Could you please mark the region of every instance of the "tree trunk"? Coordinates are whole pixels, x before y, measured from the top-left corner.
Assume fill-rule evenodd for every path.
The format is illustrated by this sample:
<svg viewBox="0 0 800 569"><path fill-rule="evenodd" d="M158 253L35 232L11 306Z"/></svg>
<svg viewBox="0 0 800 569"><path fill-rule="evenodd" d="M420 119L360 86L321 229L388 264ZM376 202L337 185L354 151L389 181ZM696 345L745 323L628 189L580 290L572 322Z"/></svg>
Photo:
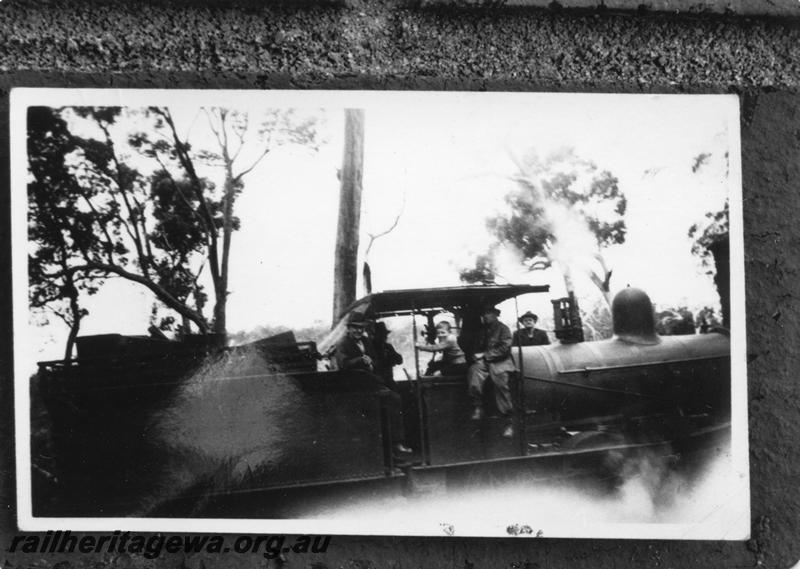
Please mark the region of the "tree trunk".
<svg viewBox="0 0 800 569"><path fill-rule="evenodd" d="M359 241L363 164L363 135L364 111L360 109L346 109L345 114L345 138L343 162L341 173L340 197L334 271L333 324L339 319L344 311L356 299L357 274L357 260Z"/></svg>
<svg viewBox="0 0 800 569"><path fill-rule="evenodd" d="M713 257L716 270L714 280L720 299L723 324L724 327L730 329L730 254L729 239L727 237L711 244L708 248Z"/></svg>
<svg viewBox="0 0 800 569"><path fill-rule="evenodd" d="M610 273L605 273L605 279L601 279L599 275L598 275L593 271L589 273L590 280L595 284L605 300L609 309L611 308L612 303L612 299L610 291L608 287L608 281Z"/></svg>
<svg viewBox="0 0 800 569"><path fill-rule="evenodd" d="M232 176L232 164L225 147L223 151L226 162L226 176L224 189L225 193L223 216L223 249L219 278L215 283L215 299L213 329L215 333L226 334L226 308L228 293L227 289L230 252L233 228L233 206L236 192L235 183Z"/></svg>
<svg viewBox="0 0 800 569"><path fill-rule="evenodd" d="M221 126L220 130L222 155L225 166L224 196L223 205L223 233L222 256L220 270L220 278L218 284L218 288L215 292L214 322L213 329L215 333L226 334L226 309L228 292L227 288L228 280L229 261L233 228L233 207L236 196L237 184L233 174L233 159L229 152L226 121L227 111L220 110Z"/></svg>
<svg viewBox="0 0 800 569"><path fill-rule="evenodd" d="M70 330L66 343L64 359L68 361L72 360L73 355L73 351L80 329L82 314L79 302L79 293L72 274L68 273L64 275L64 286L62 290L69 299L70 306L71 324L68 318L63 319L69 324ZM61 252L62 253L61 266L67 270L67 256L63 242Z"/></svg>
<svg viewBox="0 0 800 569"><path fill-rule="evenodd" d="M72 360L73 349L80 329L80 315L73 322L72 327L71 325L66 345L64 359L68 361Z"/></svg>
<svg viewBox="0 0 800 569"><path fill-rule="evenodd" d="M213 332L219 334L226 334L226 315L227 293L224 289L221 293L217 294L214 310Z"/></svg>
<svg viewBox="0 0 800 569"><path fill-rule="evenodd" d="M368 262L365 261L363 264L362 274L364 290L367 295L372 294L372 288L371 269Z"/></svg>

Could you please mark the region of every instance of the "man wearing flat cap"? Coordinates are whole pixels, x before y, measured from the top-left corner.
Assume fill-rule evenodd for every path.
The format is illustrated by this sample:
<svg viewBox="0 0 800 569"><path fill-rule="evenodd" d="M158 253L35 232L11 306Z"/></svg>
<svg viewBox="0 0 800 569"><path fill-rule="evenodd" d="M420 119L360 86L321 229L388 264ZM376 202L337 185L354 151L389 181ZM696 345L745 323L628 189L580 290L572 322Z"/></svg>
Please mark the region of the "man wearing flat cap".
<svg viewBox="0 0 800 569"><path fill-rule="evenodd" d="M513 346L525 346L546 345L550 343L546 332L534 327L538 320L538 316L530 311L525 312L518 320L522 325L522 329L515 331L513 335Z"/></svg>
<svg viewBox="0 0 800 569"><path fill-rule="evenodd" d="M483 329L477 344L478 352L474 354L475 363L470 366L468 373L469 393L474 406L472 420L480 420L484 414L482 394L486 378L490 377L494 385L495 401L498 411L509 420L503 433L503 437L513 437L513 430L511 419L513 406L509 383L511 375L516 371L516 367L511 357L512 335L509 328L499 320L500 310L490 305L482 310Z"/></svg>

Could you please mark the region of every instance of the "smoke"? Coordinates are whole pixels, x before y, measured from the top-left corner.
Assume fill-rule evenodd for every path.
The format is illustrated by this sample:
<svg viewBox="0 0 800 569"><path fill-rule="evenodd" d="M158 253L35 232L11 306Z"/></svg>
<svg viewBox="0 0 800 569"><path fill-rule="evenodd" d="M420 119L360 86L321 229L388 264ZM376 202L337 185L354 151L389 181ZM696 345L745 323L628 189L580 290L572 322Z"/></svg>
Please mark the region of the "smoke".
<svg viewBox="0 0 800 569"><path fill-rule="evenodd" d="M533 205L544 209L543 221L552 237L545 246L546 254L555 267L563 274L567 292L575 292L574 276L580 274L585 275L596 281L605 277L605 270L597 238L591 228L585 212L572 203L567 196L571 193L582 193L582 189L591 187L596 169L594 164L578 158L570 148L564 148L553 153L542 162L533 152L526 161L520 161L509 152L519 171L516 179L521 188L529 190ZM615 215L613 204L594 198L580 206L584 210L591 210L598 220ZM551 178L551 184L562 178L560 184L572 177L568 191L548 191L544 174ZM531 227L532 235L541 228Z"/></svg>
<svg viewBox="0 0 800 569"><path fill-rule="evenodd" d="M599 251L596 237L592 233L585 218L580 214L564 204L548 199L543 199L542 202L554 239L547 249L550 260L564 273L568 292L575 292L571 277L573 273L580 272L586 275L592 274L598 267L597 257Z"/></svg>
<svg viewBox="0 0 800 569"><path fill-rule="evenodd" d="M516 247L508 243L505 247L499 247L493 248L490 252L495 275L503 282L511 283L526 282L530 281L532 276L532 272L526 265L523 253Z"/></svg>
<svg viewBox="0 0 800 569"><path fill-rule="evenodd" d="M402 496L395 493L364 496L349 494L334 500L310 505L302 517L347 521L357 519L360 526L399 530L405 529L410 533L439 532L439 526L445 527L455 535L475 535L501 533L553 536L605 535L609 530L607 524L688 524L724 536L725 529L733 523L732 512L741 512L742 487L726 456L721 456L693 472L677 470L670 459L651 455L638 457L624 466L625 476L620 484L610 487L592 476L566 480L557 474L546 480L517 480L504 485L486 484L463 488L439 488L432 493ZM616 537L637 537L634 532Z"/></svg>

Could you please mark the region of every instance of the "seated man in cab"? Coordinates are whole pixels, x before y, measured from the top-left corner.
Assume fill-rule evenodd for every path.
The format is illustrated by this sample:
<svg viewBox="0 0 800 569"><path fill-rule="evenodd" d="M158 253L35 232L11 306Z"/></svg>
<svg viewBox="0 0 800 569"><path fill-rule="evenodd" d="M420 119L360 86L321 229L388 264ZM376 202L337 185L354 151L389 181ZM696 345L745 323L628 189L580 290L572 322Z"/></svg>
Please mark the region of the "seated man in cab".
<svg viewBox="0 0 800 569"><path fill-rule="evenodd" d="M550 343L546 331L534 327L538 320L538 316L530 311L525 312L518 320L523 325L522 329L515 331L513 335L513 346L524 346L547 345Z"/></svg>
<svg viewBox="0 0 800 569"><path fill-rule="evenodd" d="M468 369L468 380L469 392L474 408L472 420L480 420L484 417L483 400L483 390L486 379L490 377L494 385L495 401L499 413L507 418L507 424L502 436L511 438L513 434L511 419L513 405L509 383L512 375L517 369L511 356L512 336L509 328L499 320L500 310L491 306L485 308L482 313L483 327L476 345L477 351L474 355L475 362Z"/></svg>
<svg viewBox="0 0 800 569"><path fill-rule="evenodd" d="M374 340L367 337L365 333L368 322L364 314L358 313L353 313L347 323L347 333L337 346L335 356L339 370L356 370L369 372L379 379L386 398L388 419L392 442L392 450L396 460L406 458L414 452L404 444L405 432L401 407L400 394L391 389L392 385L387 385L384 375L379 372L380 359L375 350Z"/></svg>
<svg viewBox="0 0 800 569"><path fill-rule="evenodd" d="M421 351L436 353L441 353L441 359L437 361L431 361L428 365L425 375L433 375L437 370L443 375L460 375L466 373L468 368L465 355L459 346L456 336L452 333L451 324L447 321L441 321L436 324L436 332L437 344L417 343L416 348Z"/></svg>
<svg viewBox="0 0 800 569"><path fill-rule="evenodd" d="M353 313L350 317L347 324L347 333L336 347L335 356L338 370L360 370L372 372L374 368L375 355L372 344L366 336L367 319L362 313Z"/></svg>

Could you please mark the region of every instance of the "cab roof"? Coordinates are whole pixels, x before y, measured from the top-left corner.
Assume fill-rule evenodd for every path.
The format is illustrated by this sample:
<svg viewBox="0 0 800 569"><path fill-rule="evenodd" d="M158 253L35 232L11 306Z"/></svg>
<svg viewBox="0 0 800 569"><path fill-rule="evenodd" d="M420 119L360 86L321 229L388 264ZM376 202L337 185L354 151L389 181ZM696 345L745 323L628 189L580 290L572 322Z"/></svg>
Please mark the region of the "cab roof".
<svg viewBox="0 0 800 569"><path fill-rule="evenodd" d="M409 314L413 311L447 311L467 307L482 307L488 305L493 306L508 299L524 294L533 293L544 293L549 291L549 285L507 284L509 285L489 285L391 290L374 293L361 298L349 306L344 315L354 312L361 312L376 318L397 315Z"/></svg>

